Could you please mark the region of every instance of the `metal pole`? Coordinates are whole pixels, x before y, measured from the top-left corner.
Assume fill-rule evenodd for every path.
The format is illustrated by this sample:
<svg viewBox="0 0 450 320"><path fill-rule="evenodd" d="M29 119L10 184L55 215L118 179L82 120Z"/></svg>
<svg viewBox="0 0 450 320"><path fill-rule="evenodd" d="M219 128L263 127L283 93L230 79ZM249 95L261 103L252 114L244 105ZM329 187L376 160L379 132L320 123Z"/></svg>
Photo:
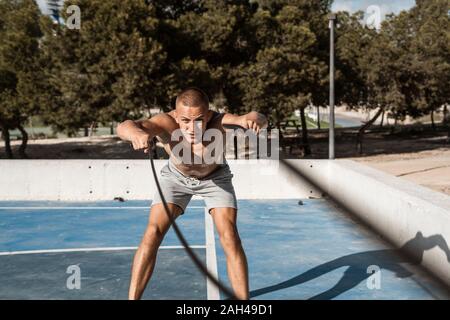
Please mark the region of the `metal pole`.
<svg viewBox="0 0 450 320"><path fill-rule="evenodd" d="M329 102L330 106L329 115L329 159L334 161L335 157L335 109L334 111L335 105L335 50L334 46L335 40L335 28L336 14L330 14L329 18L330 36L330 93Z"/></svg>

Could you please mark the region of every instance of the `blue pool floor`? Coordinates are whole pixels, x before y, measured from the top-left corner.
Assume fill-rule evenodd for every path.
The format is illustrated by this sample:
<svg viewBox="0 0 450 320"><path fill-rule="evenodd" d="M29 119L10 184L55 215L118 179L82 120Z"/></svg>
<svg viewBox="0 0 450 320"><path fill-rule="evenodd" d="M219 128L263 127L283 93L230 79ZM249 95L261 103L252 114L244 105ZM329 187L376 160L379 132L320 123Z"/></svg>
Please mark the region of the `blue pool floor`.
<svg viewBox="0 0 450 320"><path fill-rule="evenodd" d="M239 200L238 227L248 261L251 299L393 299L397 300L426 299L449 299L448 290L426 274L417 264L419 260L406 258L356 221L326 200L302 200L302 206L298 199L286 200ZM0 202L0 299L126 299L132 258L147 224L150 201L104 202L41 202ZM197 270L184 251L174 233L171 229L163 241L153 276L143 298L148 299L207 299L206 278ZM203 200L193 200L186 212L177 222L188 241L202 261L206 261L205 213ZM228 285L225 257L216 234L215 244L219 278ZM70 288L70 266L78 266L81 275L80 288ZM429 248L435 239L433 235L419 235L407 244L415 245L426 240Z"/></svg>

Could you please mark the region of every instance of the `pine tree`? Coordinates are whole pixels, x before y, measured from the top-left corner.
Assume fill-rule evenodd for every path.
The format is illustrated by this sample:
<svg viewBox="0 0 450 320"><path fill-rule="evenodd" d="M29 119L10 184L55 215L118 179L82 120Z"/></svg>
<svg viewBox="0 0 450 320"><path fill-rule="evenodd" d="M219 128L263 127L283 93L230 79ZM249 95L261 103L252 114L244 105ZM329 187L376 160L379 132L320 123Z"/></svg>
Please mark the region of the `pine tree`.
<svg viewBox="0 0 450 320"><path fill-rule="evenodd" d="M305 108L312 103L322 105L326 103L327 81L328 72L327 61L327 15L330 5L329 1L299 1L264 2L260 10L254 15L253 22L256 32L255 36L259 47L255 60L237 70L236 80L244 93L243 103L248 109L254 108L268 115L273 123L277 124L291 116L295 110L300 110L302 127L302 133L305 155L309 155L311 152L308 141L305 112Z"/></svg>
<svg viewBox="0 0 450 320"><path fill-rule="evenodd" d="M39 83L43 76L40 66L41 62L39 47L39 40L41 33L39 24L40 14L39 9L34 0L23 0L19 1L5 0L0 2L0 125L5 142L7 159L13 157L10 141L9 130L16 128L20 130L22 137L22 143L19 149L20 157L26 157L26 149L28 138L24 125L31 116L38 113L41 106Z"/></svg>
<svg viewBox="0 0 450 320"><path fill-rule="evenodd" d="M410 49L413 53L414 57L414 71L422 76L417 79L418 85L418 96L414 104L416 108L420 109L423 113L431 115L432 125L435 129L434 113L450 101L450 92L449 88L450 78L450 20L448 16L449 4L448 0L428 0L430 1L417 0L417 4L410 12L409 16L414 25L414 39Z"/></svg>
<svg viewBox="0 0 450 320"><path fill-rule="evenodd" d="M160 105L156 99L166 94L166 89L161 80L162 66L166 59L166 53L160 43L156 40L159 25L154 6L143 0L115 0L111 1L93 0L67 1L61 15L64 21L69 17L65 9L68 5L77 4L81 11L81 30L72 30L63 24L46 27L43 49L48 59L48 70L53 93L43 118L58 130L74 134L82 127L87 127L97 122L106 124L112 121L122 121L126 118L140 118L149 108Z"/></svg>

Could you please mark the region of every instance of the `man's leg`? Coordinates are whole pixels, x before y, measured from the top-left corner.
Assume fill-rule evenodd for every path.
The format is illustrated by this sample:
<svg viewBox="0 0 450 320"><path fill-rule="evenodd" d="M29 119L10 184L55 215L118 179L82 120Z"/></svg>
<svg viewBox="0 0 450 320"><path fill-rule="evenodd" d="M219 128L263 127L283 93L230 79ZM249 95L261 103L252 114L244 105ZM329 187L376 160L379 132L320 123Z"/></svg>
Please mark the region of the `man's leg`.
<svg viewBox="0 0 450 320"><path fill-rule="evenodd" d="M246 300L249 296L248 275L248 270L247 261L238 232L236 223L237 211L235 208L212 208L211 212L220 240L222 246L226 255L228 276L234 291L237 298Z"/></svg>
<svg viewBox="0 0 450 320"><path fill-rule="evenodd" d="M129 290L129 299L131 300L140 299L151 276L154 268L158 249L166 233L170 227L170 220L164 208L163 204L155 204L151 209L148 225L138 249L137 250L134 257L132 268L131 280ZM175 219L182 213L182 209L178 206L168 202L168 206L173 218Z"/></svg>

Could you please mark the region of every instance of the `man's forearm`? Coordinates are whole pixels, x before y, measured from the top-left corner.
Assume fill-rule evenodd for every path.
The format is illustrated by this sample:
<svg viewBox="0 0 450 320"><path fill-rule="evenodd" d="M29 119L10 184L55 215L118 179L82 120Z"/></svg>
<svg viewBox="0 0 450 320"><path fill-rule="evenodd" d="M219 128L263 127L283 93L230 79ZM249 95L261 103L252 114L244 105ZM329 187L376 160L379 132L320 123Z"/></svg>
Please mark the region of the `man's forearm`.
<svg viewBox="0 0 450 320"><path fill-rule="evenodd" d="M262 126L265 124L267 124L267 120L265 116L255 111L253 111L249 113L241 116L232 114L226 114L223 119L222 123L225 125L236 125L246 127L247 121L252 121L257 123Z"/></svg>
<svg viewBox="0 0 450 320"><path fill-rule="evenodd" d="M267 126L267 118L262 114L255 111L253 111L243 116L247 119L246 120L252 121L256 123L262 128L265 128L263 127Z"/></svg>
<svg viewBox="0 0 450 320"><path fill-rule="evenodd" d="M139 124L140 123L130 120L126 120L118 125L117 128L117 134L122 140L131 141L133 136L140 133L145 133L145 132Z"/></svg>

